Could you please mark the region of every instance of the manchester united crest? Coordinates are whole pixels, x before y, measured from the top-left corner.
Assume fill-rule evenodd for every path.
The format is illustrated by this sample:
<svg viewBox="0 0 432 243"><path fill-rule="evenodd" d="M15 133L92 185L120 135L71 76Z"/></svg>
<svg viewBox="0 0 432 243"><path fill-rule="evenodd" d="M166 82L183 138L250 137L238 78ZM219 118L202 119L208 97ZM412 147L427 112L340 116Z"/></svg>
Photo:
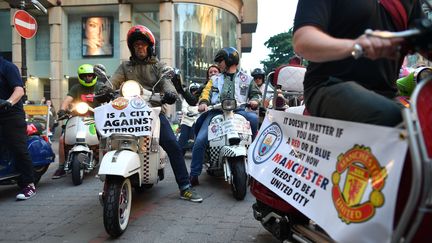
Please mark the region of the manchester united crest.
<svg viewBox="0 0 432 243"><path fill-rule="evenodd" d="M335 207L341 219L348 224L351 223L360 223L368 220L374 216L377 207L381 207L384 203L384 195L381 191L384 187L387 176L387 171L385 167L381 167L379 162L372 153L370 148L358 145L356 145L344 153L339 155L337 159L336 170L332 175L332 180L333 184L332 191L332 196ZM344 182L341 181L344 176Z"/></svg>
<svg viewBox="0 0 432 243"><path fill-rule="evenodd" d="M116 98L116 99L112 101L112 107L118 110L122 110L126 108L127 107L129 103L128 99L121 97L120 97Z"/></svg>

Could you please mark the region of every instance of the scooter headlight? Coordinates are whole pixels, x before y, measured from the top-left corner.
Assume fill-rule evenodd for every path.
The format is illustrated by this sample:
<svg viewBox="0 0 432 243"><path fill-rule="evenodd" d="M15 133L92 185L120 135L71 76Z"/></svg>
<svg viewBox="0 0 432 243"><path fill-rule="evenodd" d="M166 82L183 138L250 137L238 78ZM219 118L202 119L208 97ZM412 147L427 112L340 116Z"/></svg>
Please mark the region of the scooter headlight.
<svg viewBox="0 0 432 243"><path fill-rule="evenodd" d="M129 81L124 82L120 90L120 92L121 96L126 97L131 97L140 96L141 94L141 86L137 81L131 80L127 80Z"/></svg>
<svg viewBox="0 0 432 243"><path fill-rule="evenodd" d="M75 107L76 112L80 114L84 114L88 112L89 108L88 104L84 102L79 102L81 103L78 103Z"/></svg>
<svg viewBox="0 0 432 243"><path fill-rule="evenodd" d="M224 99L222 102L222 109L225 110L229 111L234 110L237 108L237 103L235 99Z"/></svg>

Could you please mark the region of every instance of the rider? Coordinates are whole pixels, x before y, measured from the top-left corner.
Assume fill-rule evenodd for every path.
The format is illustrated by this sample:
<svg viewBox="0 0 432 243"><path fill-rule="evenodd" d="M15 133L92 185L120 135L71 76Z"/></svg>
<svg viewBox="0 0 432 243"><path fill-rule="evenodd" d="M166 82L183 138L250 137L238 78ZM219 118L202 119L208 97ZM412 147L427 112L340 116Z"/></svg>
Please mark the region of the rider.
<svg viewBox="0 0 432 243"><path fill-rule="evenodd" d="M97 106L98 102L93 100L94 94L99 87L97 84L97 77L93 70L93 65L89 64L84 64L79 66L77 71L79 83L72 86L67 95L64 99L57 114L59 118L63 117L68 114L69 106L73 103L82 101L87 103L89 106L93 107ZM62 177L66 175L64 168L65 159L64 138L64 130L59 139L59 166L53 175L51 179L57 179Z"/></svg>
<svg viewBox="0 0 432 243"><path fill-rule="evenodd" d="M309 61L304 81L304 96L307 109L312 115L322 117L390 126L395 126L401 122L402 118L400 110L402 106L393 100L398 95L395 83L402 63L399 51L403 38L383 39L364 34L367 29L392 31L405 30L414 20L422 17L421 1L376 1L365 4L363 0L343 1L329 1L299 0L294 23L293 45L295 52Z"/></svg>
<svg viewBox="0 0 432 243"><path fill-rule="evenodd" d="M128 80L137 80L146 90L151 90L165 72L172 70L172 68L161 62L157 59L155 49L155 38L151 31L146 27L141 25L131 27L127 34L127 42L131 55L130 60L122 63L115 72L111 79L114 89L118 89L122 83ZM182 150L176 140L176 138L165 115L166 109L166 104L172 104L176 102L178 96L170 78L165 77L154 87L155 91L163 93L162 103L152 105L163 106L159 116L160 120L160 145L167 153L178 185L180 190L180 198L194 202L202 202L202 197L190 186L187 168L182 154Z"/></svg>
<svg viewBox="0 0 432 243"><path fill-rule="evenodd" d="M185 147L189 139L189 138L193 137L193 127L196 120L198 116L197 117L198 111L198 106L195 105L193 106L187 103L188 102L184 99L182 102L182 110L183 114L180 125L180 134L178 142L180 146L183 150L183 154L187 153L186 152L186 148ZM197 83L191 83L189 86L189 93L195 96L201 86Z"/></svg>
<svg viewBox="0 0 432 243"><path fill-rule="evenodd" d="M263 69L259 68L255 68L252 72L251 75L254 79L255 82L259 88L262 94L264 94L265 87L264 83L265 77L265 73ZM273 88L269 85L267 88L266 101L264 102L264 106L267 107L272 95L273 95Z"/></svg>
<svg viewBox="0 0 432 243"><path fill-rule="evenodd" d="M217 63L222 73L212 76L208 82L201 95L198 109L200 112L207 111L209 105L213 105L221 102L222 97L234 98L240 102L247 102L252 109L257 109L261 97L261 93L255 82L253 82L253 78L242 71L238 70L239 60L239 53L234 47L228 47L218 51L214 59L215 63ZM195 141L192 153L191 172L191 181L199 185L198 177L201 173L205 150L208 143L208 137L207 130L210 122L213 117L219 113L216 111L210 111L202 115L203 121L200 126ZM258 115L254 112L248 112L240 108L234 112L241 115L249 121L252 129L252 136L255 136L258 129Z"/></svg>

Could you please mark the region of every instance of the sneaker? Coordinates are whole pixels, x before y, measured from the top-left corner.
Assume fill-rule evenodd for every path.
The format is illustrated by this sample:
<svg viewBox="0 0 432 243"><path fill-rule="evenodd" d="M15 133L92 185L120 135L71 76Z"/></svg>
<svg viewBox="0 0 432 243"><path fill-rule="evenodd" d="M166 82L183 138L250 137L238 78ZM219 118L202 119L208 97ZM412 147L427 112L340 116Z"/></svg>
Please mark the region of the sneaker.
<svg viewBox="0 0 432 243"><path fill-rule="evenodd" d="M180 198L184 200L188 200L192 202L202 202L203 200L203 198L192 188L190 187L180 192Z"/></svg>
<svg viewBox="0 0 432 243"><path fill-rule="evenodd" d="M36 190L34 186L30 184L28 185L22 189L22 190L16 197L17 200L26 200L36 195Z"/></svg>
<svg viewBox="0 0 432 243"><path fill-rule="evenodd" d="M58 179L65 176L66 174L66 173L63 168L60 168L56 170L52 177L52 179Z"/></svg>
<svg viewBox="0 0 432 243"><path fill-rule="evenodd" d="M190 176L189 181L190 179L190 183L192 187L200 185L199 184L198 176Z"/></svg>

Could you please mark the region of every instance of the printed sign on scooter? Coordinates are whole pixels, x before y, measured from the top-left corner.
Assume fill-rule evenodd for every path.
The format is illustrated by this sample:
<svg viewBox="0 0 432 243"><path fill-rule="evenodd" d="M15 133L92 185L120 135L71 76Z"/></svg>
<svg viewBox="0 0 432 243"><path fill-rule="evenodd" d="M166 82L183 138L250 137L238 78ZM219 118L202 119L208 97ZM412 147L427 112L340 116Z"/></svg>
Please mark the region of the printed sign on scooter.
<svg viewBox="0 0 432 243"><path fill-rule="evenodd" d="M391 237L396 197L403 163L407 149L407 142L400 139L400 129L298 115L285 112L271 110L264 121L258 136L248 150L249 170L250 175L318 224L328 232L332 238L339 242L351 242L354 237L359 242L367 242L370 238L377 242L389 242ZM370 232L366 237L363 232Z"/></svg>
<svg viewBox="0 0 432 243"><path fill-rule="evenodd" d="M107 137L114 133L129 134L137 136L144 136L151 135L152 131L152 122L158 114L154 114L155 112L146 103L141 97L135 97L129 100L122 97L120 97L110 103L100 106L95 109L95 117L96 127L102 136Z"/></svg>
<svg viewBox="0 0 432 243"><path fill-rule="evenodd" d="M233 133L239 133L252 135L249 121L245 121L234 119L229 119L219 123L212 124L209 126L208 133L208 139L211 140L218 137L228 135L226 134Z"/></svg>

